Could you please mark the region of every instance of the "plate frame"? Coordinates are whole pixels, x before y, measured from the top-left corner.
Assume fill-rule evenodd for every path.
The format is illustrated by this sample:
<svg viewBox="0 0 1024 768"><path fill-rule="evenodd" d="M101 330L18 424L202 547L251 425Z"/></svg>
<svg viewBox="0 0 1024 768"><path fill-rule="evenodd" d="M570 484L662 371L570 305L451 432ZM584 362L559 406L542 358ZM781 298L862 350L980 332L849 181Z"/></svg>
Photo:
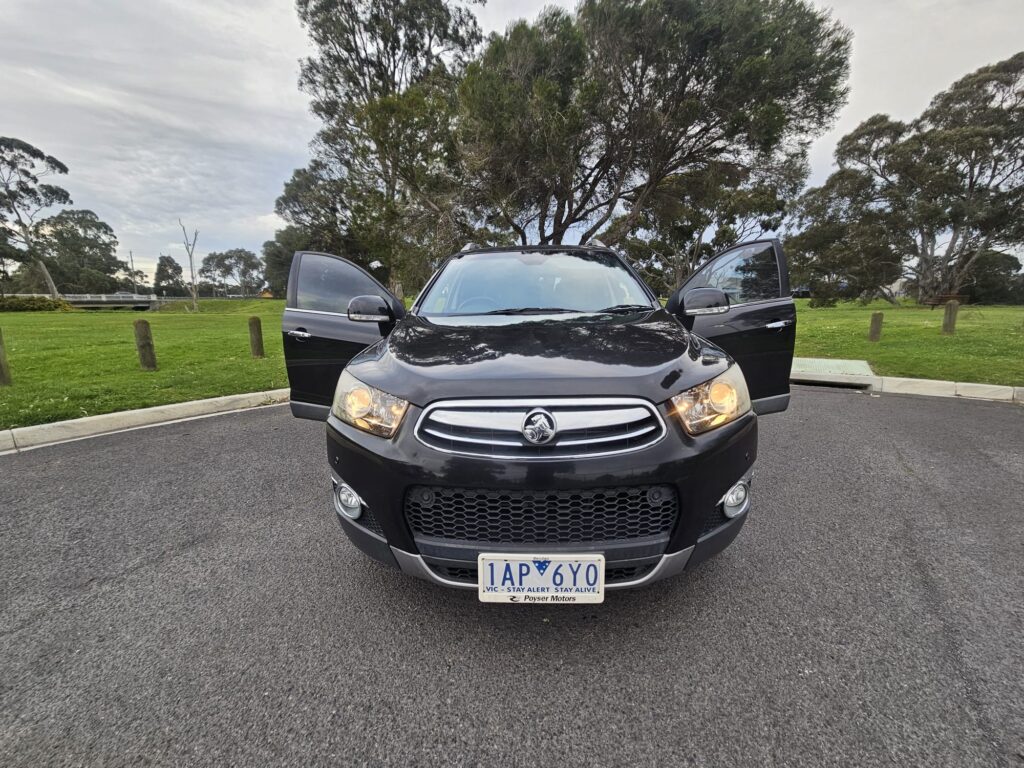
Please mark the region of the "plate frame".
<svg viewBox="0 0 1024 768"><path fill-rule="evenodd" d="M477 559L478 574L477 583L478 598L480 602L504 604L565 605L599 604L604 602L606 590L605 580L606 562L604 554L599 552L553 553L536 553L480 552ZM510 595L502 593L485 592L483 581L485 559L493 560L497 559L514 561L529 560L549 560L553 563L580 561L597 563L599 567L598 593L570 594L529 595L527 592L520 595Z"/></svg>

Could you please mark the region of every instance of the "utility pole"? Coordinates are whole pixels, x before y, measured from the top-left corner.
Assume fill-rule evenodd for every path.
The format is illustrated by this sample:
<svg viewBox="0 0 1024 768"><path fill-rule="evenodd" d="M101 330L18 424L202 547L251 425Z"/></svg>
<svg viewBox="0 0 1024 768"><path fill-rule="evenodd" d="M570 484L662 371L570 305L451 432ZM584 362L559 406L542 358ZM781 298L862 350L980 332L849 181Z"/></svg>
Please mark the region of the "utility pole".
<svg viewBox="0 0 1024 768"><path fill-rule="evenodd" d="M133 255L133 251L131 250L129 251L130 259L130 265L131 277L133 288L133 295L137 294L137 288L135 276L134 264Z"/></svg>

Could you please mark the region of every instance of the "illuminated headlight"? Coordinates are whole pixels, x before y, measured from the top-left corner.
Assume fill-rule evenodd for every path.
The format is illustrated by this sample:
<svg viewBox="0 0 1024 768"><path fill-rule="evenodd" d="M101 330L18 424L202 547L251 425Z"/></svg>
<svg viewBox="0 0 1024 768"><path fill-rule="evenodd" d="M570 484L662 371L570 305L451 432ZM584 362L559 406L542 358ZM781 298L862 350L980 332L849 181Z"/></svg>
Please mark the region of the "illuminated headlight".
<svg viewBox="0 0 1024 768"><path fill-rule="evenodd" d="M687 432L693 435L700 434L733 421L751 410L751 404L745 379L738 365L733 364L723 373L717 377L671 398L674 409Z"/></svg>
<svg viewBox="0 0 1024 768"><path fill-rule="evenodd" d="M390 438L396 433L408 407L408 402L359 381L346 370L340 375L333 402L332 413L341 420L359 429L381 437Z"/></svg>

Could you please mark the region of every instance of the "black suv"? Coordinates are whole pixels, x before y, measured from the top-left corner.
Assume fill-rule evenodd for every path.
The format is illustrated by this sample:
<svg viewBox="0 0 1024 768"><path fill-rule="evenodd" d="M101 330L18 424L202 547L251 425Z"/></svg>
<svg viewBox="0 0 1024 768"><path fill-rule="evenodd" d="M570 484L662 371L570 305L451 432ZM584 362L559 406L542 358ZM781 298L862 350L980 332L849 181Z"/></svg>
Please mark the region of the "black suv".
<svg viewBox="0 0 1024 768"><path fill-rule="evenodd" d="M601 602L606 589L643 585L693 567L732 542L749 512L751 471L757 448L757 415L787 409L796 317L781 245L775 240L743 244L715 256L678 289L664 308L627 261L605 247L545 246L466 250L446 259L409 310L368 273L345 258L307 251L294 256L282 329L294 416L327 420L328 461L333 477L333 507L346 534L366 555L441 585L477 589L481 600L495 602Z"/></svg>

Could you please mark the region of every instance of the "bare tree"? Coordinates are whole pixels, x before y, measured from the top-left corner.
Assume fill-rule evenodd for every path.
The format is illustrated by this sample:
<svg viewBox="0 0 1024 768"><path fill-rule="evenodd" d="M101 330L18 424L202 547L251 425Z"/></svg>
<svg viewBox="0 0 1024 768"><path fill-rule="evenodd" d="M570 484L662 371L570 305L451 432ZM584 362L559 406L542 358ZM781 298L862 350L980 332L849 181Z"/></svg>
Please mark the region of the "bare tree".
<svg viewBox="0 0 1024 768"><path fill-rule="evenodd" d="M198 236L198 229L194 230L190 241L186 228L179 217L179 224L182 228L184 244L189 259L190 273L190 291L192 299L192 311L198 312L198 304L196 274L194 262L194 252L196 243Z"/></svg>

